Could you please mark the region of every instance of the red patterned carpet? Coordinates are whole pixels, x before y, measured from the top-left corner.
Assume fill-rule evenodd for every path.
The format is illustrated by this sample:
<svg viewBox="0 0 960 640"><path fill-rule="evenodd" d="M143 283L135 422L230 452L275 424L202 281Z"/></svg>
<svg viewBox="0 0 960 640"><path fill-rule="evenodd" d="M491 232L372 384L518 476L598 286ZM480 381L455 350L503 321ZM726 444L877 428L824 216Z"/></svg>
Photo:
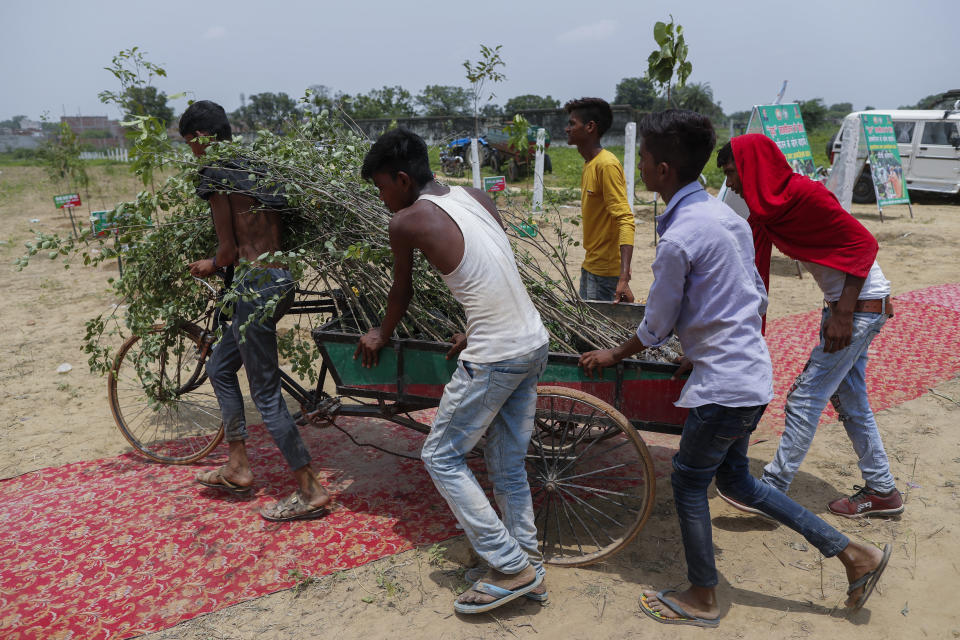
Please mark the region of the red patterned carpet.
<svg viewBox="0 0 960 640"><path fill-rule="evenodd" d="M336 493L337 509L323 520L281 525L267 523L256 514L259 506L291 492L294 485L281 457L263 427L253 427L248 445L257 471L257 496L248 499L226 498L218 491L199 488L192 479L198 470L224 462L224 446L203 465L180 467L148 463L133 455L46 469L0 482L0 638L103 638L128 637L165 628L205 613L295 585L291 570L314 576L353 567L424 544L457 536L454 520L418 460L403 459L356 446L336 429L307 429L304 434L322 481ZM375 421L341 420L356 438L417 455L421 437L414 432Z"/></svg>
<svg viewBox="0 0 960 640"><path fill-rule="evenodd" d="M148 463L131 455L46 469L0 482L0 636L6 638L124 638L165 628L192 617L295 585L291 571L316 576L353 567L417 546L456 536L455 522L418 461L393 457L368 448L358 448L337 430L305 430L305 437L323 481L333 488L338 506L325 520L271 526L255 514L260 505L288 493L293 487L281 457L262 428L254 428L250 444L258 475L256 496L249 499L226 498L212 490L199 490L192 479L199 469L222 463L224 448L197 467L175 467ZM873 343L867 372L871 403L876 411L919 396L929 387L960 373L960 285L946 285L897 296L896 314ZM770 322L768 338L775 368L775 396L757 437L775 437L782 427L784 394L803 366L816 338L820 312L811 312ZM371 420L340 420L359 439L416 454L422 436L405 429ZM677 437L644 433L658 460L658 474L665 472Z"/></svg>

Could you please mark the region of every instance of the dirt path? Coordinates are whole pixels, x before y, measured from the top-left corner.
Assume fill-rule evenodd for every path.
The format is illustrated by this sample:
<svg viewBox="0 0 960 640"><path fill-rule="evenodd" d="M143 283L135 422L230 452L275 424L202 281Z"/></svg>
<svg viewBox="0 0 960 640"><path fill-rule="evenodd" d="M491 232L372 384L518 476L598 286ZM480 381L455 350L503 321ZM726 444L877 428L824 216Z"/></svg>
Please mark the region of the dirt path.
<svg viewBox="0 0 960 640"><path fill-rule="evenodd" d="M955 431L960 405L942 396L960 400L960 378L938 385L936 392L877 414L899 487L909 490L906 513L900 520L856 522L827 518L856 539L896 544L893 560L867 610L849 619L834 606L843 599L844 579L837 561L821 561L797 534L736 513L715 499L711 500L724 620L719 630L709 632L713 638L941 638L960 637L960 615L955 608L956 586L960 580L960 519L956 507L960 483L960 442ZM285 591L190 621L149 638L482 638L558 637L562 638L701 637L699 630L658 625L639 614L636 601L641 585L678 586L686 577L668 480L660 480L655 513L632 546L604 565L549 571L551 602L546 606L524 601L467 621L452 615L451 601L469 552L462 540L449 541L440 557L426 549L410 551L349 572L319 578L298 591ZM80 345L85 321L113 305L106 281L116 268L64 267L42 258L22 273L6 267L0 344L0 477L9 477L43 467L120 454L129 450L115 427L106 402L105 381L88 373ZM880 262L896 293L960 280L955 248L960 242L960 205L919 204L911 221L905 208L890 208L882 226L874 208L856 206L855 213L881 241ZM70 223L52 208L51 194L61 192L35 168L4 167L0 179L0 258L7 266L19 254L31 226L68 233ZM828 500L859 482L854 455L842 430L831 424L818 436L791 494L819 514ZM810 276L798 280L792 260L774 256L770 317L789 315L819 307L820 294ZM651 208L641 207L638 216L633 289L643 297L652 279L648 266L653 258ZM94 171L95 208L133 195L139 187L122 169L97 167ZM757 470L772 456L777 442L767 441L750 449ZM67 361L74 369L57 375L56 367Z"/></svg>

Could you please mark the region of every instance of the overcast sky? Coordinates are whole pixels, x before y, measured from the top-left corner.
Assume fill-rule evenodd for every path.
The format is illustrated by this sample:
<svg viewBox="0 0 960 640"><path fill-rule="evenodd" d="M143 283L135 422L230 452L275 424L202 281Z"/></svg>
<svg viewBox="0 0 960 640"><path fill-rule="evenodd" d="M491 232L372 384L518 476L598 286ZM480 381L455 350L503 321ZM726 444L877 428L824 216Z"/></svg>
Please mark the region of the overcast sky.
<svg viewBox="0 0 960 640"><path fill-rule="evenodd" d="M323 84L351 94L386 85L401 85L415 94L428 84L466 85L461 61L478 57L480 44L502 44L507 80L495 88L498 104L521 93L548 94L560 100L595 94L611 101L621 78L643 75L653 43L652 26L671 12L685 30L693 71L690 82L708 82L727 113L772 101L784 80L789 80L785 101L822 97L826 103L852 102L855 107L893 108L960 85L959 0L872 1L809 0L805 2L676 0L668 3L587 0L427 1L338 0L334 1L168 0L157 2L98 0L1 0L0 5L0 120L20 113L36 119L46 110L54 120L61 115L120 114L98 102L97 92L118 86L104 69L119 50L137 45L169 73L154 84L171 95L185 90L194 99L214 99L230 111L240 106L240 93L285 92L297 98L308 85ZM182 99L172 104L178 114L187 106Z"/></svg>

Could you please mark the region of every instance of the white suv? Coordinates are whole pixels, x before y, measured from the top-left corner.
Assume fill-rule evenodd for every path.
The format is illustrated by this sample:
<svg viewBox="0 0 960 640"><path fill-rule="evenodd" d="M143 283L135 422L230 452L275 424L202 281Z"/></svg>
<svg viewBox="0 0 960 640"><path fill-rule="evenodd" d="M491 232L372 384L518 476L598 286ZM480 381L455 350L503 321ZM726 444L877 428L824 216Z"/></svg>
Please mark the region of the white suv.
<svg viewBox="0 0 960 640"><path fill-rule="evenodd" d="M960 100L952 110L875 110L856 112L856 115L865 114L889 115L893 122L907 186L910 191L921 191L954 194L960 193ZM865 165L853 188L853 201L859 203L875 202L875 195L869 167ZM831 162L842 147L843 127L830 141L828 152ZM861 159L866 156L866 151L861 144L857 153Z"/></svg>

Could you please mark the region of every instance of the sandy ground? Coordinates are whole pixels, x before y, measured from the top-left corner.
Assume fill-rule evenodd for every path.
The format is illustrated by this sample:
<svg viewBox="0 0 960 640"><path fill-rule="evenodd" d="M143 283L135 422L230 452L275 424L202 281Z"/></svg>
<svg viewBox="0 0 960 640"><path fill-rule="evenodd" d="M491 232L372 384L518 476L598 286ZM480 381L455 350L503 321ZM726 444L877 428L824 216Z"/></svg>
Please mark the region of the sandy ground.
<svg viewBox="0 0 960 640"><path fill-rule="evenodd" d="M864 611L848 617L840 607L845 585L840 563L822 558L794 532L735 512L713 497L711 504L721 582L719 590L723 620L719 630L706 631L655 624L640 613L636 602L641 585L683 588L685 568L668 480L660 480L654 514L633 544L608 562L581 569L551 569L547 577L552 600L545 606L524 600L468 620L452 615L451 602L470 554L462 538L449 541L442 557L433 557L427 549L414 550L347 572L316 578L299 589L281 592L186 622L149 638L514 638L531 637L592 638L650 637L783 638L960 638L960 615L956 607L956 587L960 580L960 517L956 508L960 483L960 444L956 431L960 378L941 383L933 393L877 414L899 488L907 491L907 511L900 519L857 522L826 516L829 521L860 541L894 543L894 556L878 590ZM117 455L130 449L116 430L107 404L104 379L89 374L80 347L85 321L112 305L106 281L116 267L64 269L59 261L38 259L23 273L5 266L0 355L0 479L74 461ZM890 208L882 225L874 206L854 206L854 212L881 241L880 261L896 293L960 280L955 248L960 240L960 205L935 201L914 205L915 219L911 220L905 207ZM21 254L31 226L68 234L70 222L52 207L51 196L64 190L47 181L40 169L7 167L0 174L0 255L5 265ZM791 492L794 498L821 515L827 502L860 482L854 454L842 430L831 424L819 434ZM770 316L777 317L818 308L820 295L811 277L797 278L793 261L774 256ZM638 213L633 289L642 298L651 280L652 208L640 207ZM94 169L93 209L132 196L139 186L123 169ZM777 443L769 440L750 449L756 471L771 458ZM69 374L56 374L56 368L65 361L74 367Z"/></svg>

